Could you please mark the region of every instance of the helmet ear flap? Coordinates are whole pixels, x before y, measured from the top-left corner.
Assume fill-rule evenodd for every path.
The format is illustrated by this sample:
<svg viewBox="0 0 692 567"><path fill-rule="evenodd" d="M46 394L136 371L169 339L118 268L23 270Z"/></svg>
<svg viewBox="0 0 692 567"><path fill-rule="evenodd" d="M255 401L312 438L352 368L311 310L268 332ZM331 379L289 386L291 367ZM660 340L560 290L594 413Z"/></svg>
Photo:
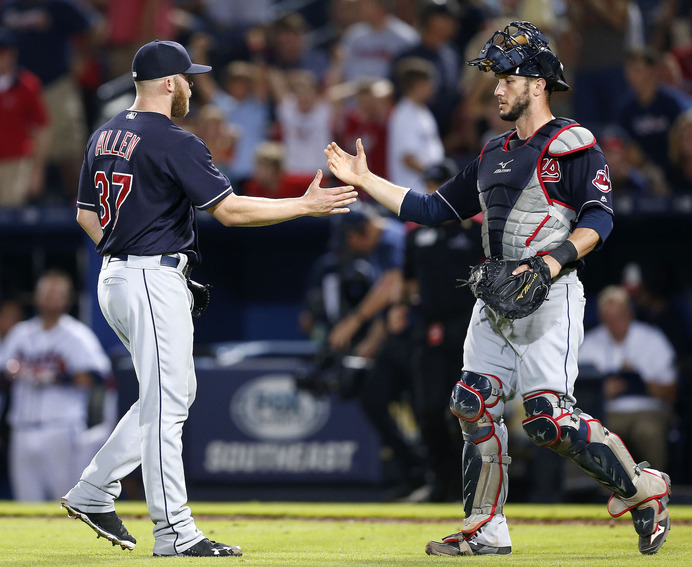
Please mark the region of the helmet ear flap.
<svg viewBox="0 0 692 567"><path fill-rule="evenodd" d="M565 81L562 71L562 65L552 51L546 49L540 51L533 59L538 68L540 76L546 80L547 86L549 91L557 90L564 91L570 88Z"/></svg>
<svg viewBox="0 0 692 567"><path fill-rule="evenodd" d="M545 78L548 84L552 83L558 78L553 67L555 57L551 52L547 51L542 51L537 54L534 59L539 68L541 77Z"/></svg>

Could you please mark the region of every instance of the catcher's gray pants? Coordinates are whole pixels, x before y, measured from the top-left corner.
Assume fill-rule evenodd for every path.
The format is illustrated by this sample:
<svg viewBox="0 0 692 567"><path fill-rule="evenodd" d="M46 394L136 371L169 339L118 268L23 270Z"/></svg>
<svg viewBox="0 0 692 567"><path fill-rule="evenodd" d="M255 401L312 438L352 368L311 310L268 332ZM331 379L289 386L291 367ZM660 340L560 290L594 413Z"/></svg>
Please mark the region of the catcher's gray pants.
<svg viewBox="0 0 692 567"><path fill-rule="evenodd" d="M502 383L505 397L510 398L517 394L522 396L539 391L551 391L571 398L578 372L578 350L584 336L583 321L585 303L583 287L574 271L561 277L553 283L547 299L534 313L522 319L510 321L495 314L480 300L476 302L464 346L464 370L497 377Z"/></svg>
<svg viewBox="0 0 692 567"><path fill-rule="evenodd" d="M161 256L129 256L127 261L105 261L99 277L98 294L102 312L110 325L131 353L139 384L139 398L119 422L112 434L84 472L78 484L66 496L69 503L85 512L105 512L114 510L114 501L121 492L120 480L141 464L147 505L154 525L154 553L171 555L186 550L204 537L195 525L188 506L182 459L182 428L196 393L196 379L193 362L193 327L190 312L190 295L182 272L186 263L185 256L177 268L161 266Z"/></svg>

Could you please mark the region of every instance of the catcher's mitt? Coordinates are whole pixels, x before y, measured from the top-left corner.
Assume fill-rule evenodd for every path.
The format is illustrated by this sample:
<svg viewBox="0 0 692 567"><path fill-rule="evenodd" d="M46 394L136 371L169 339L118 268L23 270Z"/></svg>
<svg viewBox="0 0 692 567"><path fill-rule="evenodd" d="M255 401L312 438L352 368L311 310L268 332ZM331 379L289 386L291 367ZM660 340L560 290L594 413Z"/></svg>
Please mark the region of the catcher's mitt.
<svg viewBox="0 0 692 567"><path fill-rule="evenodd" d="M208 307L210 299L209 285L202 285L190 279L187 279L187 285L193 296L193 304L191 310L192 318L199 318Z"/></svg>
<svg viewBox="0 0 692 567"><path fill-rule="evenodd" d="M488 307L503 317L514 320L525 317L538 309L547 296L551 285L550 269L543 259L537 255L523 260L503 260L496 258L492 258L472 268L469 279L466 283L470 288L476 298L483 300ZM531 270L525 271L518 275L512 275L513 271L522 264L528 265Z"/></svg>

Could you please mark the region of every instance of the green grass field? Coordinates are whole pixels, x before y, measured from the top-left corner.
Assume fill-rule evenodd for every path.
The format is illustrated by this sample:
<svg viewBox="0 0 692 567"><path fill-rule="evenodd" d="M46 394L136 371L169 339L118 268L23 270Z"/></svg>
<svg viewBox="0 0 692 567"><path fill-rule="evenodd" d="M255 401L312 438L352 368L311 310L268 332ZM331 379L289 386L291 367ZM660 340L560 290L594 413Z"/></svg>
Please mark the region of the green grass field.
<svg viewBox="0 0 692 567"><path fill-rule="evenodd" d="M673 527L664 546L656 556L641 556L637 550L637 537L628 518L611 521L603 505L508 505L506 509L513 541L513 555L504 557L428 557L423 550L426 542L459 530L460 504L431 504L231 503L191 503L198 526L212 539L243 546L244 557L219 559L152 558L152 527L144 503L124 502L118 505L118 512L139 543L133 552L124 551L99 538L82 522L70 520L57 504L29 505L0 501L0 565L15 566L167 565L174 564L216 565L221 562L264 567L354 565L386 567L420 565L435 567L462 562L478 565L576 567L663 565L680 567L692 565L692 506L671 506Z"/></svg>

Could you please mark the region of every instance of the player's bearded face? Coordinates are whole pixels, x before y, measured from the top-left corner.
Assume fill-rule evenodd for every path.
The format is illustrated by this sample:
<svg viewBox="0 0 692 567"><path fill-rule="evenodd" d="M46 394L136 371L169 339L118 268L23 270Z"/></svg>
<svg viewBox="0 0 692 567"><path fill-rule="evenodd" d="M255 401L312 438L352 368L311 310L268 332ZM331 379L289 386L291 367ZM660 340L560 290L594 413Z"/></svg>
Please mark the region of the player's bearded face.
<svg viewBox="0 0 692 567"><path fill-rule="evenodd" d="M189 100L190 94L185 89L181 82L180 78L176 76L175 83L175 87L171 110L171 116L175 118L184 118L189 112Z"/></svg>
<svg viewBox="0 0 692 567"><path fill-rule="evenodd" d="M528 80L521 81L515 80L508 84L504 91L504 96L497 96L503 104L501 104L499 114L501 119L510 122L515 122L526 113L530 105L530 88ZM524 87L523 91L517 93L521 87L523 81Z"/></svg>

